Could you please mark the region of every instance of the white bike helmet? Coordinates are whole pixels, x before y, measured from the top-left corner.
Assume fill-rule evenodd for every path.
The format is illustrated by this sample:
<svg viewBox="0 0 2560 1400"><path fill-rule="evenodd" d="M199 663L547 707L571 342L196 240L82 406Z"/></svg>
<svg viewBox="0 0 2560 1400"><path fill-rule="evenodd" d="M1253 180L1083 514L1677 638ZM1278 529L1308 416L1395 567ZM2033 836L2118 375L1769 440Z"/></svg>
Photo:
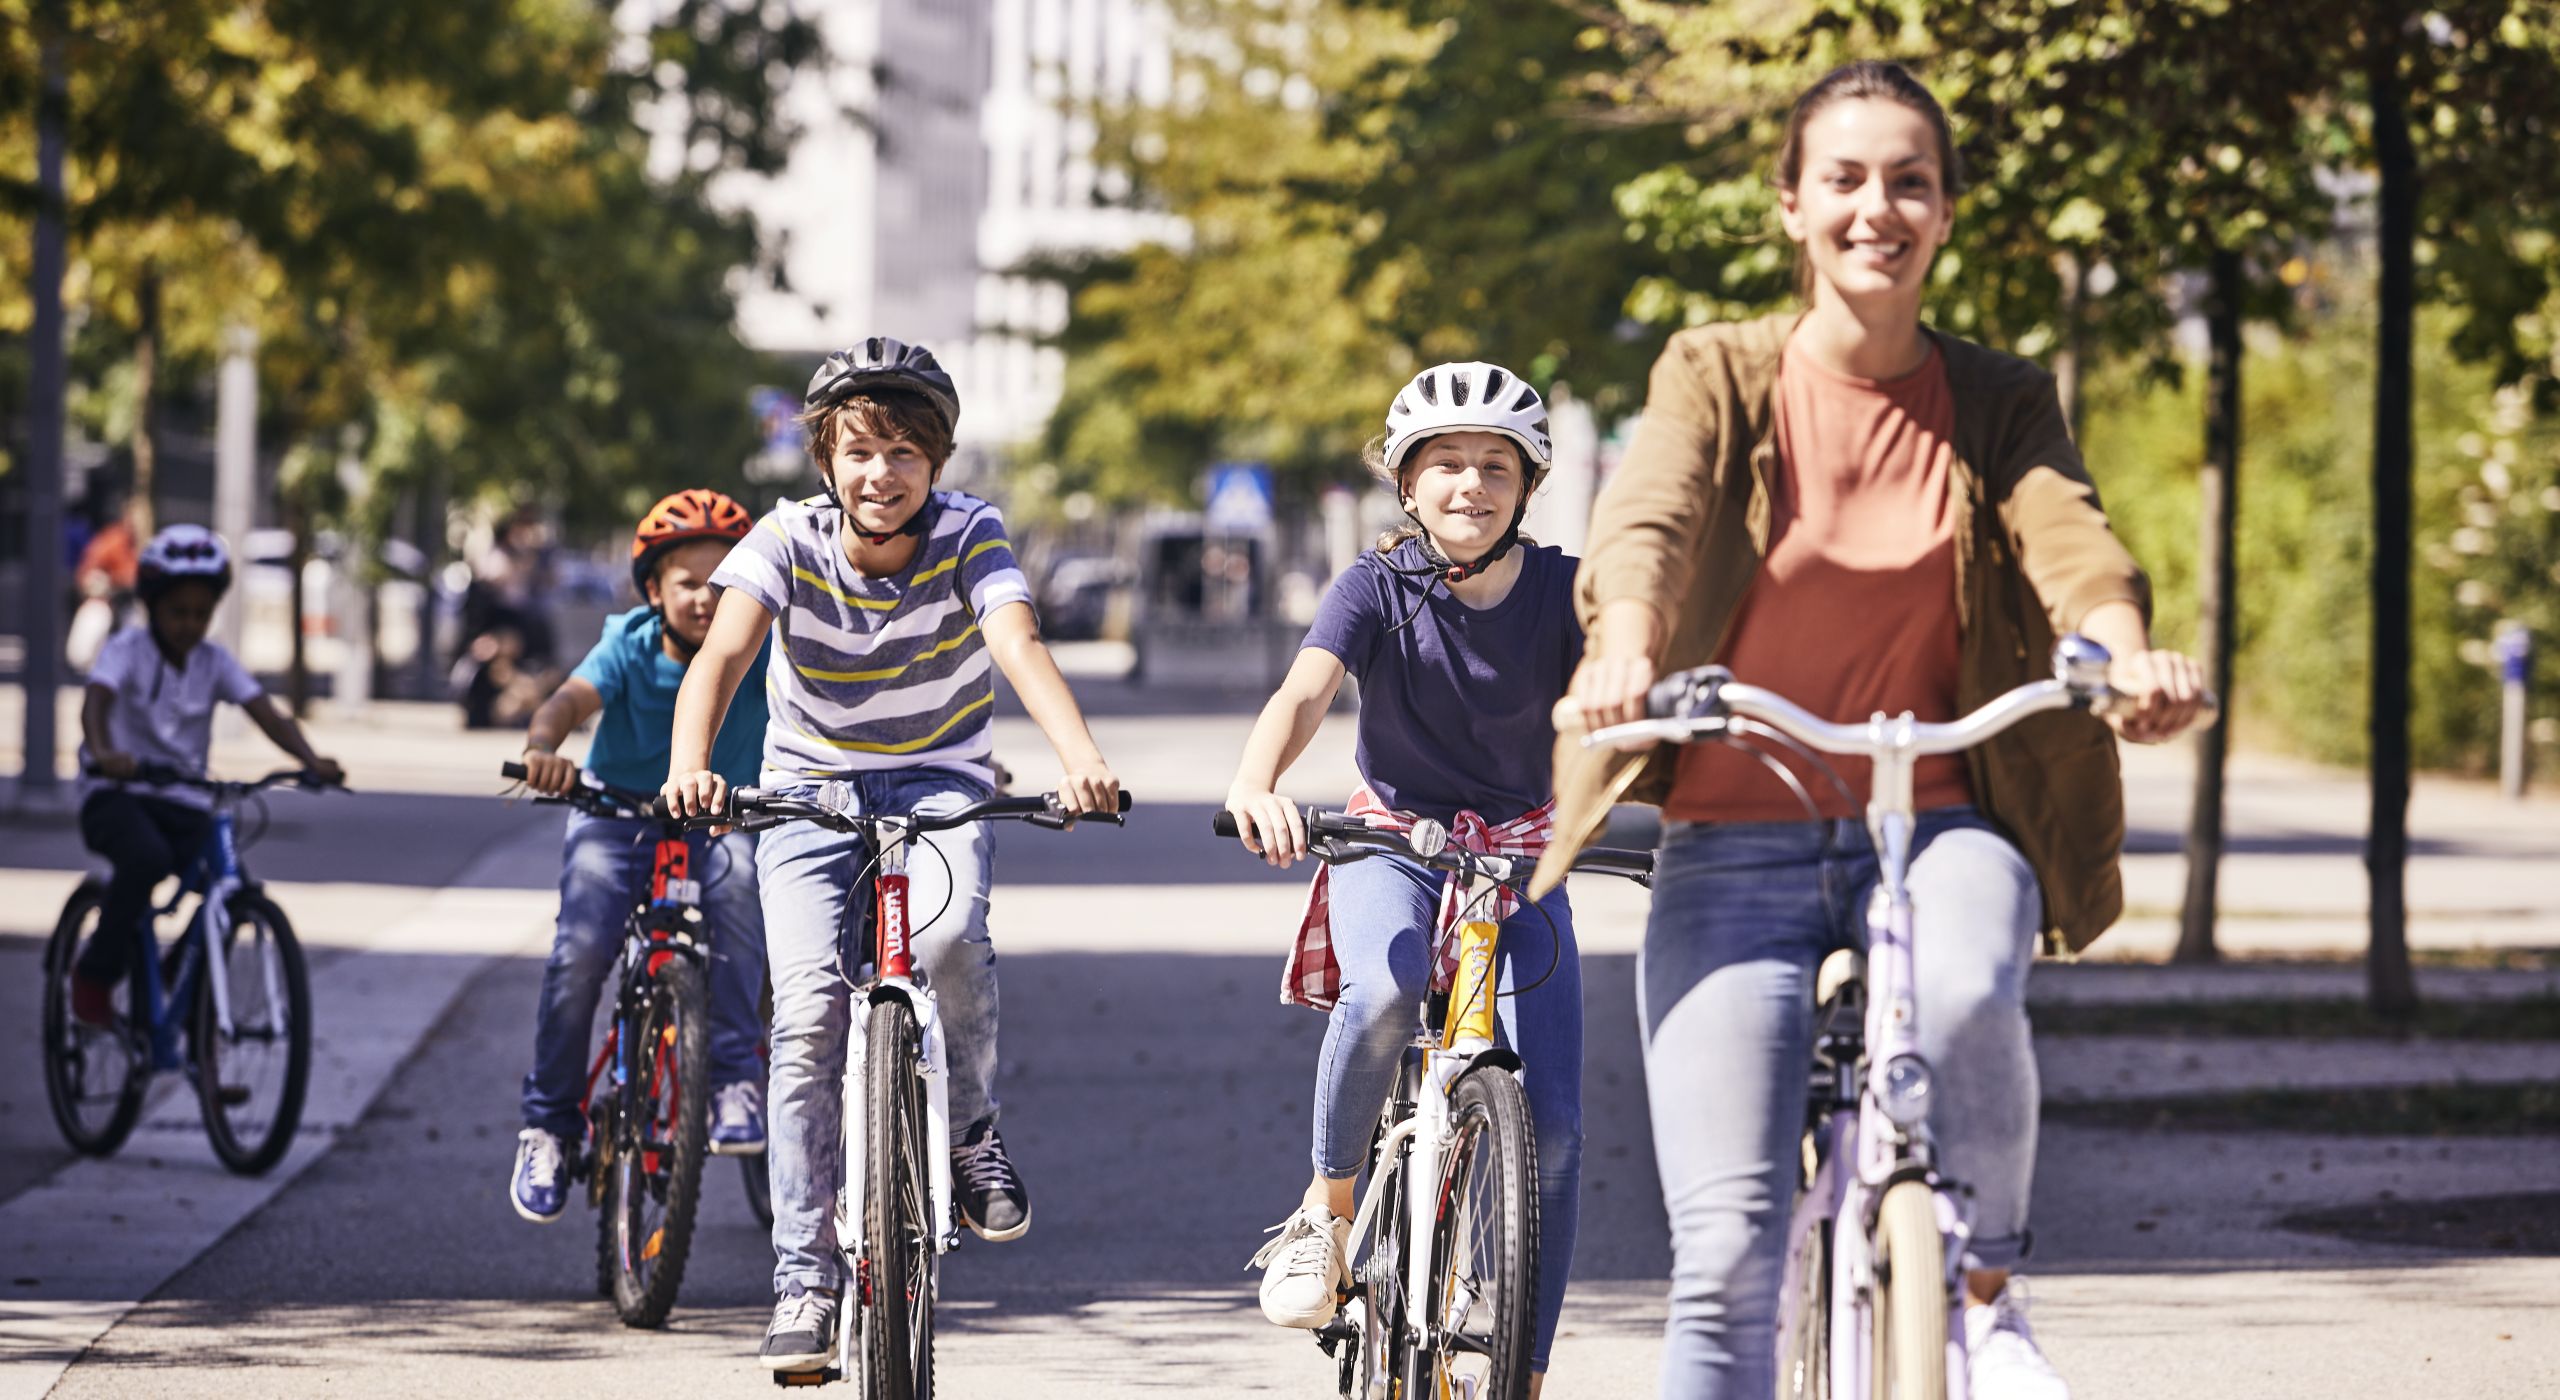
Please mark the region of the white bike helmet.
<svg viewBox="0 0 2560 1400"><path fill-rule="evenodd" d="M1405 458L1416 444L1441 433L1488 430L1513 439L1538 467L1552 459L1547 410L1535 389L1505 368L1481 361L1436 365L1415 376L1396 397L1387 415L1384 463L1389 480L1400 482Z"/></svg>
<svg viewBox="0 0 2560 1400"><path fill-rule="evenodd" d="M183 523L170 525L159 531L144 548L138 561L136 592L146 600L154 599L176 583L192 580L210 582L218 598L228 591L233 574L227 548L219 535L204 526Z"/></svg>

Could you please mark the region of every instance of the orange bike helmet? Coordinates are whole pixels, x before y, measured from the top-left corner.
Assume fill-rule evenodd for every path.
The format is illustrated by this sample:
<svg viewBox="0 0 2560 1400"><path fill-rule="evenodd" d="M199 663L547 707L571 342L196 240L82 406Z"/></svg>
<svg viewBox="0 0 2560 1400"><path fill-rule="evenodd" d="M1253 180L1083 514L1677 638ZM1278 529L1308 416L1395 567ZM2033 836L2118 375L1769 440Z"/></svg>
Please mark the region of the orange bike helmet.
<svg viewBox="0 0 2560 1400"><path fill-rule="evenodd" d="M743 506L723 493L705 488L688 488L661 498L644 516L634 534L631 553L633 582L644 599L658 558L673 546L699 540L719 540L733 543L743 539L753 527L754 520Z"/></svg>

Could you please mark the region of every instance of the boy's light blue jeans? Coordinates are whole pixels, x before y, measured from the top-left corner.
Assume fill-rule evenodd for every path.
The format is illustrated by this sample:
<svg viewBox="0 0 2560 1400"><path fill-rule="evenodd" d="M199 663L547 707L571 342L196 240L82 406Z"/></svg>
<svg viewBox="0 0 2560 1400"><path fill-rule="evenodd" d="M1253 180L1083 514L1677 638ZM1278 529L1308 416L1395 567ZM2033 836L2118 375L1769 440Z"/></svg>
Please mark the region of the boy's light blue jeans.
<svg viewBox="0 0 2560 1400"><path fill-rule="evenodd" d="M863 837L796 821L763 831L758 851L774 997L768 1143L777 1293L793 1284L815 1290L842 1286L833 1205L843 1177L843 1084L852 1011L846 962L859 967L864 950L838 951L869 923L871 850ZM950 1122L955 1143L974 1124L995 1119L998 1005L995 957L987 926L993 836L984 822L926 836L907 858L913 951L924 984L934 995L948 1056ZM862 811L900 814L951 811L991 795L989 787L967 776L934 768L862 774L847 780ZM815 786L770 789L810 794Z"/></svg>
<svg viewBox="0 0 2560 1400"><path fill-rule="evenodd" d="M585 1139L584 1100L596 1008L613 969L632 908L647 897L659 827L648 821L600 818L572 811L564 835L559 919L538 1005L534 1065L522 1085L522 1120L576 1145ZM736 832L713 840L698 833L690 838L712 952L709 980L712 1020L708 1050L713 1085L763 1081L761 993L765 974L765 945L756 866L756 837Z"/></svg>
<svg viewBox="0 0 2560 1400"><path fill-rule="evenodd" d="M1429 979L1429 961L1444 875L1405 857L1385 853L1338 865L1330 873L1331 920L1343 984L1323 1041L1314 1106L1314 1165L1319 1174L1336 1181L1356 1175L1366 1166L1371 1139L1403 1051L1415 1039ZM1567 894L1560 887L1536 908L1521 908L1500 929L1498 1015L1500 1038L1523 1062L1521 1080L1533 1119L1539 1187L1538 1278L1532 1357L1533 1371L1545 1372L1570 1270L1577 1232L1579 1174L1583 1143L1580 1100L1583 1052L1582 996L1578 952Z"/></svg>
<svg viewBox="0 0 2560 1400"><path fill-rule="evenodd" d="M1668 1400L1765 1400L1774 1392L1774 1329L1807 1095L1813 977L1830 950L1864 945L1867 902L1879 883L1877 860L1861 821L1669 825L1665 832L1638 980L1650 1111L1674 1258L1660 1394ZM2038 882L2022 854L1970 806L1922 813L1908 881L1916 907L1914 951L1919 1042L1938 1086L1930 1120L1946 1174L1971 1190L1973 1267L2004 1269L2024 1256L2039 1091L2023 998L2042 908Z"/></svg>

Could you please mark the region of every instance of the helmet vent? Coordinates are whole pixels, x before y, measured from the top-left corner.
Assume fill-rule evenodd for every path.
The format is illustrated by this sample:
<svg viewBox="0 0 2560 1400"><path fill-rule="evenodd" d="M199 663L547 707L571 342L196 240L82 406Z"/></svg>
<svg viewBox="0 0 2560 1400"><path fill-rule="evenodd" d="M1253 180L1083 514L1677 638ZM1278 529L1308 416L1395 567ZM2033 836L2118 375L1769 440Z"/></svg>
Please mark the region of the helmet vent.
<svg viewBox="0 0 2560 1400"><path fill-rule="evenodd" d="M1471 387L1469 379L1461 375L1452 377L1451 391L1452 403L1454 407L1465 407L1469 400Z"/></svg>
<svg viewBox="0 0 2560 1400"><path fill-rule="evenodd" d="M1418 378L1414 385L1427 405L1437 406L1439 402L1436 383L1432 377L1427 374Z"/></svg>
<svg viewBox="0 0 2560 1400"><path fill-rule="evenodd" d="M1525 411L1538 403L1538 397L1535 390L1524 385L1521 394L1512 402L1511 411L1516 412Z"/></svg>

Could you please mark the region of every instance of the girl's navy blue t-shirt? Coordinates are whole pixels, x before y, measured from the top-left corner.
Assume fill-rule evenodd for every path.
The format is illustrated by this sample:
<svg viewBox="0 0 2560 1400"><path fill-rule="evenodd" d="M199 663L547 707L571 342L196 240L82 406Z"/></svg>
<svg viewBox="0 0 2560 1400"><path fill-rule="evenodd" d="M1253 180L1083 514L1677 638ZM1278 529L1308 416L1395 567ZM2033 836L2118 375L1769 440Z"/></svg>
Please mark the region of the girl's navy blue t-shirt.
<svg viewBox="0 0 2560 1400"><path fill-rule="evenodd" d="M1499 825L1549 800L1553 794L1551 709L1565 692L1582 653L1583 635L1571 602L1577 561L1556 547L1522 546L1523 570L1508 596L1488 610L1470 609L1428 574L1398 575L1387 563L1412 570L1428 567L1418 543L1406 540L1387 556L1366 552L1330 587L1303 645L1332 653L1360 683L1356 761L1368 785L1388 807L1447 821L1466 808ZM1397 629L1427 587L1430 594L1409 626Z"/></svg>

